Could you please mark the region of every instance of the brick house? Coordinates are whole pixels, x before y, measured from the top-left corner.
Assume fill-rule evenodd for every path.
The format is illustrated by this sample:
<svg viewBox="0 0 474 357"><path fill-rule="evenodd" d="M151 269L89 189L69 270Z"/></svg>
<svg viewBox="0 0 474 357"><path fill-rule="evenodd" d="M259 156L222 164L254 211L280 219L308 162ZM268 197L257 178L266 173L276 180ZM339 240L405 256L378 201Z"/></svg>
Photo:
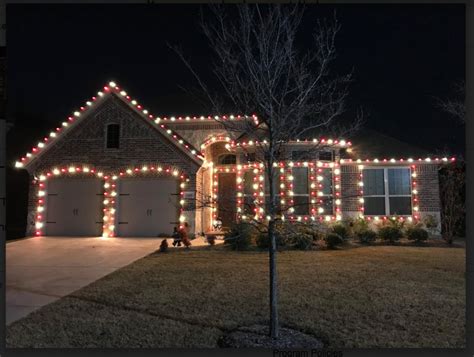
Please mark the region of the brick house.
<svg viewBox="0 0 474 357"><path fill-rule="evenodd" d="M16 163L16 167L26 169L31 177L29 189L27 235L96 236L146 236L169 235L175 226L187 223L191 232L199 233L212 230L213 223L218 217L226 227L236 220L266 219L265 204L268 193L265 176L255 152L256 142L246 138L236 130L230 135L223 125L222 121L232 121L237 125L259 124L257 116L187 117L162 118L154 116L111 81L95 96L54 130ZM366 138L358 142L356 136L350 140L321 138L290 141L284 147L286 160L278 164L276 182L285 219L307 222L321 220L330 222L352 217L361 217L373 221L393 218L418 221L428 214L440 218L438 166L455 158L410 158L425 152L397 150L393 139L383 137L379 146L374 144L375 136L371 137L370 131L363 131ZM392 150L386 157L379 149Z"/></svg>

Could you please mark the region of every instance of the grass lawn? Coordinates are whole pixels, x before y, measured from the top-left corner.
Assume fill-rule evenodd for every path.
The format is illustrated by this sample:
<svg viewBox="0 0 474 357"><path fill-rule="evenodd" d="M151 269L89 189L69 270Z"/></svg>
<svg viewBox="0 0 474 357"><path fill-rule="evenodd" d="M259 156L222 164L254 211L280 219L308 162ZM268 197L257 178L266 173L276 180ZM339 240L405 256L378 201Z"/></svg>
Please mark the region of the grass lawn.
<svg viewBox="0 0 474 357"><path fill-rule="evenodd" d="M266 252L233 252L217 246L212 249L173 250L167 253L155 253L117 271L58 301L46 306L9 326L6 335L6 347L217 347L219 337L227 331L240 326L267 322L268 314L268 258ZM332 251L286 251L278 254L280 293L280 319L282 324L322 338L328 348L413 347L465 348L465 250L461 248L446 248L373 246Z"/></svg>

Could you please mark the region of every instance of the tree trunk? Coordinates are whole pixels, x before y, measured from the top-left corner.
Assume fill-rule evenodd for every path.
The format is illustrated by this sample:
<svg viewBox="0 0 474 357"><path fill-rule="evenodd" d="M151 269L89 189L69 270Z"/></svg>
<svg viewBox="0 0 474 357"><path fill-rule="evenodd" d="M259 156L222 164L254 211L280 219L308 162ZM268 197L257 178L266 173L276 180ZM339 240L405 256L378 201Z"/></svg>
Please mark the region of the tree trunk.
<svg viewBox="0 0 474 357"><path fill-rule="evenodd" d="M269 239L270 241L269 256L270 286L270 336L273 340L279 337L279 333L278 310L277 305L278 301L277 288L277 281L276 258L276 242L274 229L275 223L272 218L269 223L268 230Z"/></svg>

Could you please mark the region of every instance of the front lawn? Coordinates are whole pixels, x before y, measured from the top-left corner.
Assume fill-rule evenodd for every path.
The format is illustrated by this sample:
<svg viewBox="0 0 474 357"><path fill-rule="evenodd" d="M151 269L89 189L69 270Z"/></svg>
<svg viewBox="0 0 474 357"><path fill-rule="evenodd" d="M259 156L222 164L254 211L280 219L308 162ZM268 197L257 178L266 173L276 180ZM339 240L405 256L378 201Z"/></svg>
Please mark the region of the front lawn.
<svg viewBox="0 0 474 357"><path fill-rule="evenodd" d="M201 248L173 250L167 253L155 253L119 270L56 302L46 306L9 326L6 335L7 347L217 347L219 338L222 334L239 326L266 323L268 316L268 285L267 252L232 252L222 246L213 249ZM332 251L286 251L278 254L280 290L280 319L282 324L316 336L324 341L327 348L417 347L461 348L465 347L465 250L460 248L403 247L397 246L370 246L358 248Z"/></svg>

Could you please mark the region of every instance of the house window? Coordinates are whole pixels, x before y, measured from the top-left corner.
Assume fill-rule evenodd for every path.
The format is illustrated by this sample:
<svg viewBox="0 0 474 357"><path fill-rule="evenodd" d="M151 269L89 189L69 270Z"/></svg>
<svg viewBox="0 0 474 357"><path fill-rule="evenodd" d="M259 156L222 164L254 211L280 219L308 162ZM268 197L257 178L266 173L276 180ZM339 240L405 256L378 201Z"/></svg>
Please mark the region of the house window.
<svg viewBox="0 0 474 357"><path fill-rule="evenodd" d="M106 130L106 148L119 148L120 130L120 125L118 124L108 124Z"/></svg>
<svg viewBox="0 0 474 357"><path fill-rule="evenodd" d="M324 161L333 161L333 150L328 150L330 151L325 150L327 151L320 151L319 154L319 160Z"/></svg>
<svg viewBox="0 0 474 357"><path fill-rule="evenodd" d="M319 214L324 215L333 215L333 174L331 168L323 168L320 175L322 178L321 184L322 186L321 191L322 195L320 197L319 195L320 207L324 210Z"/></svg>
<svg viewBox="0 0 474 357"><path fill-rule="evenodd" d="M255 198L253 195L254 191L253 187L254 183L253 179L254 175L252 171L245 171L243 177L243 213L247 215L254 215L255 211L254 210L256 206L255 202Z"/></svg>
<svg viewBox="0 0 474 357"><path fill-rule="evenodd" d="M411 184L411 174L409 168L380 168L375 169L363 169L364 215L412 215Z"/></svg>
<svg viewBox="0 0 474 357"><path fill-rule="evenodd" d="M297 161L311 161L316 159L314 151L313 153L309 150L294 150L291 152L291 156L292 160Z"/></svg>
<svg viewBox="0 0 474 357"><path fill-rule="evenodd" d="M219 164L224 165L236 164L236 155L232 154L224 154L219 156L218 161Z"/></svg>
<svg viewBox="0 0 474 357"><path fill-rule="evenodd" d="M309 215L309 207L310 201L309 196L309 185L308 168L304 167L298 167L292 169L293 183L293 205L294 211L292 212L296 215Z"/></svg>
<svg viewBox="0 0 474 357"><path fill-rule="evenodd" d="M274 192L276 199L276 205L275 210L276 208L276 213L279 214L281 209L281 204L279 192L280 192L279 185L280 187L280 176L277 170L273 170L273 184ZM268 176L269 175L265 174L265 180L264 184L265 192L265 212L269 213L270 211L269 207L270 203L270 187L269 183Z"/></svg>

